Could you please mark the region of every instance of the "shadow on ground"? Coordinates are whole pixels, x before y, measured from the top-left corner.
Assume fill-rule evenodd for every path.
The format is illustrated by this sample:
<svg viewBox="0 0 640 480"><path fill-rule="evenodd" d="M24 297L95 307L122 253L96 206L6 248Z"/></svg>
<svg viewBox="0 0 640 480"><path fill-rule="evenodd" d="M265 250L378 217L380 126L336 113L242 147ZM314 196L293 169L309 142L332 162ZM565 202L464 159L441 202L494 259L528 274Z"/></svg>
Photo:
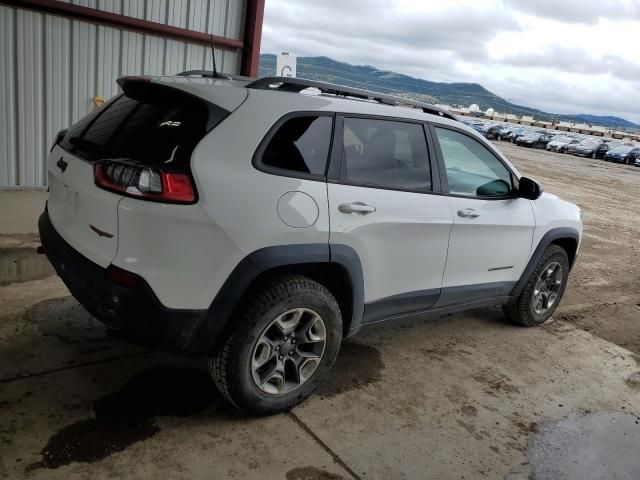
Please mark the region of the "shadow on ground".
<svg viewBox="0 0 640 480"><path fill-rule="evenodd" d="M160 431L153 420L159 416L189 417L206 410L216 410L220 407L226 407L221 396L215 388L207 372L195 369L161 366L135 374L120 390L102 397L93 404L94 418L82 420L65 427L51 437L41 452L43 460L27 468L31 470L42 467L55 468L74 462L83 462L92 463L124 450L133 444L150 438Z"/></svg>
<svg viewBox="0 0 640 480"><path fill-rule="evenodd" d="M75 462L92 463L124 450L136 443L147 440L161 431L155 419L165 416L188 418L202 415L241 419L241 415L227 402L217 390L207 371L203 369L161 365L139 372L130 378L122 388L95 401L92 408L94 416L66 426L50 437L41 451L42 460L27 467L26 471L44 468L55 468ZM379 380L381 371L384 367L379 352L372 347L352 342L344 342L336 367L327 378L316 395L333 396L364 387ZM64 324L64 332L81 330L82 326L74 325ZM99 389L101 385L88 382L88 388Z"/></svg>

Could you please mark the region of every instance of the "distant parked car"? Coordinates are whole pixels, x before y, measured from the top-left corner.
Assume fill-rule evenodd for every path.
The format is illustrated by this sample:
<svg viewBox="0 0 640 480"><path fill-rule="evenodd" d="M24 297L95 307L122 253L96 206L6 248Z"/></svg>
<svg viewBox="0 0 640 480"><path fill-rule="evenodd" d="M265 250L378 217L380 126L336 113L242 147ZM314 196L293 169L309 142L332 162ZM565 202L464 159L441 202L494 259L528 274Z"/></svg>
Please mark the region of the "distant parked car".
<svg viewBox="0 0 640 480"><path fill-rule="evenodd" d="M608 151L614 150L624 146L636 147L638 144L634 142L628 141L624 141L626 142L621 141L605 140L605 144L606 142L608 146Z"/></svg>
<svg viewBox="0 0 640 480"><path fill-rule="evenodd" d="M567 148L567 153L570 153L574 155L586 157L596 158L600 155L603 158L608 148L607 144L601 140L586 139L579 143L574 145L569 145Z"/></svg>
<svg viewBox="0 0 640 480"><path fill-rule="evenodd" d="M485 137L492 140L497 140L501 141L507 137L511 131L511 128L501 125L495 125L488 128L485 134Z"/></svg>
<svg viewBox="0 0 640 480"><path fill-rule="evenodd" d="M628 164L638 165L640 158L640 146L632 146L624 145L616 148L607 152L605 156L605 160L617 163L621 163Z"/></svg>
<svg viewBox="0 0 640 480"><path fill-rule="evenodd" d="M517 145L522 146L534 148L546 148L546 145L551 141L551 136L547 134L531 133L517 139L516 142Z"/></svg>
<svg viewBox="0 0 640 480"><path fill-rule="evenodd" d="M562 153L566 153L568 145L575 145L581 142L578 139L571 137L559 135L552 138L552 139L547 145L546 149L549 151L554 151Z"/></svg>
<svg viewBox="0 0 640 480"><path fill-rule="evenodd" d="M482 135L485 136L488 129L488 125L483 122L475 122L468 125Z"/></svg>
<svg viewBox="0 0 640 480"><path fill-rule="evenodd" d="M522 128L520 128L515 130L509 136L508 140L512 142L512 143L516 143L517 139L526 135L531 132L529 132Z"/></svg>

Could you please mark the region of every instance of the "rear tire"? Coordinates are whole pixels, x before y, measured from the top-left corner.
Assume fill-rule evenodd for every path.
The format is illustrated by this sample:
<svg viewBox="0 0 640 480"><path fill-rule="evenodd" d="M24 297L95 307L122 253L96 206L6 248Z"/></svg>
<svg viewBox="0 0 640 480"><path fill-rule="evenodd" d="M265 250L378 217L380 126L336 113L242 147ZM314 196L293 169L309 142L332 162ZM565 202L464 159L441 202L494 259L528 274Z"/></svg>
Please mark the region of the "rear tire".
<svg viewBox="0 0 640 480"><path fill-rule="evenodd" d="M515 302L503 307L504 315L512 322L524 326L530 327L540 325L553 315L563 296L567 282L569 270L569 260L566 252L562 247L552 244L545 251L538 261L526 284L524 289Z"/></svg>
<svg viewBox="0 0 640 480"><path fill-rule="evenodd" d="M232 320L234 325L209 361L210 373L218 388L230 402L240 410L257 415L268 415L288 410L308 397L317 387L326 373L330 370L338 354L342 338L342 321L340 309L333 295L322 285L306 277L298 275L279 276L264 283L253 291Z"/></svg>

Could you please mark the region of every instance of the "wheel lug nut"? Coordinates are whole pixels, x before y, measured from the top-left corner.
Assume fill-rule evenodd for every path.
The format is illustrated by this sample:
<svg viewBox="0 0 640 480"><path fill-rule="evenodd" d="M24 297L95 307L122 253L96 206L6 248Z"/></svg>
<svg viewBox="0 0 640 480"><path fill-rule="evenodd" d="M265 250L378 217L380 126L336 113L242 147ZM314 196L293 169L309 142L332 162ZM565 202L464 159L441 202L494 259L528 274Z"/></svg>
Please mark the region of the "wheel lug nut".
<svg viewBox="0 0 640 480"><path fill-rule="evenodd" d="M295 341L297 340L293 339L291 340L292 344L295 344L297 342Z"/></svg>
<svg viewBox="0 0 640 480"><path fill-rule="evenodd" d="M280 355L279 358L281 360L285 357L282 355Z"/></svg>
<svg viewBox="0 0 640 480"><path fill-rule="evenodd" d="M280 346L279 345L275 347L275 350L278 351L280 350Z"/></svg>
<svg viewBox="0 0 640 480"><path fill-rule="evenodd" d="M292 351L290 351L289 354L289 356L293 356L294 352Z"/></svg>

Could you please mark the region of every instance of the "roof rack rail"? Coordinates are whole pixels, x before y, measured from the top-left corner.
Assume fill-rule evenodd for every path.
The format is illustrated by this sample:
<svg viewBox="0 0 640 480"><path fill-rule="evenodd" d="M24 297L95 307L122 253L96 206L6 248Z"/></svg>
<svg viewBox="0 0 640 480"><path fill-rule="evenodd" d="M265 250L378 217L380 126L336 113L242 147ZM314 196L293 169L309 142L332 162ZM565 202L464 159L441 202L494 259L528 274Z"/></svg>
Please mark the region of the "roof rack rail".
<svg viewBox="0 0 640 480"><path fill-rule="evenodd" d="M288 77L271 76L262 78L254 81L244 86L247 88L267 90L275 90L289 92L298 93L308 88L314 88L319 90L323 93L346 97L375 101L382 104L397 106L407 106L420 109L425 113L436 115L453 120L459 120L456 116L445 110L423 102L361 89L343 86L324 82Z"/></svg>
<svg viewBox="0 0 640 480"><path fill-rule="evenodd" d="M205 70L189 70L177 74L174 76L198 76L202 77L229 80L244 81L249 82L254 80L253 78L244 76L211 71Z"/></svg>

